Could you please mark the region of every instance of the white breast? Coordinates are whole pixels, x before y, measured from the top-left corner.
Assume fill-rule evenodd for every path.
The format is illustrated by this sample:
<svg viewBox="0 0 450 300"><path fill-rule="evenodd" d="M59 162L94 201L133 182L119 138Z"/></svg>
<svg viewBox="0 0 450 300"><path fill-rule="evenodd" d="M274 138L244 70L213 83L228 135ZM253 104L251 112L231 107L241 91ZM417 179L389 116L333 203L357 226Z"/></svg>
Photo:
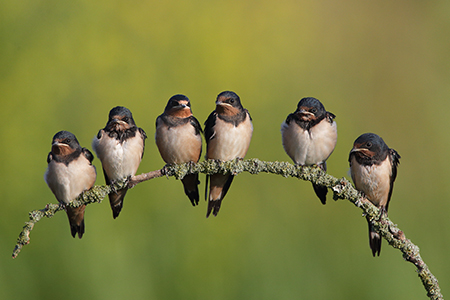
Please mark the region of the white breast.
<svg viewBox="0 0 450 300"><path fill-rule="evenodd" d="M371 202L377 206L383 205L384 206L387 204L390 187L390 179L392 175L392 167L389 159L386 160L380 165L365 166L357 164L355 157L353 156L351 160L351 166L350 170L353 182L354 182L356 189L361 191L368 197Z"/></svg>
<svg viewBox="0 0 450 300"><path fill-rule="evenodd" d="M50 188L55 195L59 202L65 203L69 203L69 201L74 199L84 191L89 189L95 184L96 174L95 167L89 163L89 162L84 156L80 156L79 158L73 161L67 166L65 164L52 161L49 164L46 172L44 178Z"/></svg>
<svg viewBox="0 0 450 300"><path fill-rule="evenodd" d="M92 144L93 149L100 160L106 173L111 180L117 180L129 176L134 176L139 166L144 148L144 143L138 130L135 137L125 140L122 144L116 139L109 138L105 132L103 132L101 138L94 137Z"/></svg>
<svg viewBox="0 0 450 300"><path fill-rule="evenodd" d="M155 140L158 148L164 161L170 164L191 162L189 161L197 162L201 153L202 143L201 136L200 134L196 135L195 128L189 124L168 128L159 118L155 135Z"/></svg>
<svg viewBox="0 0 450 300"><path fill-rule="evenodd" d="M248 114L245 121L236 127L232 124L217 118L215 127L214 125L215 134L214 138L208 142L207 159L219 159L225 161L234 159L238 157L243 158L246 154L252 137L253 127Z"/></svg>
<svg viewBox="0 0 450 300"><path fill-rule="evenodd" d="M310 165L322 163L330 156L334 149L337 141L337 127L336 122L331 123L324 119L309 131L304 130L293 121L291 121L289 125L284 122L281 127L283 146L286 152L296 164L305 165Z"/></svg>

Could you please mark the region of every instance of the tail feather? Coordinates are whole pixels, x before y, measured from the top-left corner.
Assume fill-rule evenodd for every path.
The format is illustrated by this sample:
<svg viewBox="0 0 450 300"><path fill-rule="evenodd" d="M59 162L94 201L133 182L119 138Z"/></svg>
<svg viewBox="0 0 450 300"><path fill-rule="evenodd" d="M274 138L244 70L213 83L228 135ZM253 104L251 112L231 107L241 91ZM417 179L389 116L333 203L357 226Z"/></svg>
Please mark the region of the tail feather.
<svg viewBox="0 0 450 300"><path fill-rule="evenodd" d="M324 186L320 185L317 185L313 183L313 185L312 183L315 192L318 198L319 198L323 205L327 204L326 203L326 197L328 192L328 188Z"/></svg>
<svg viewBox="0 0 450 300"><path fill-rule="evenodd" d="M373 256L379 256L381 251L381 244L382 240L380 235L374 230L373 226L368 219L369 231L369 244L372 251Z"/></svg>
<svg viewBox="0 0 450 300"><path fill-rule="evenodd" d="M74 238L78 233L78 237L81 239L85 231L84 216L85 209L85 205L82 205L82 206L75 208L70 207L66 207L66 212L68 216L70 226L71 234Z"/></svg>
<svg viewBox="0 0 450 300"><path fill-rule="evenodd" d="M113 216L114 219L118 217L123 207L123 201L128 189L122 189L117 191L109 194L110 205L112 210Z"/></svg>
<svg viewBox="0 0 450 300"><path fill-rule="evenodd" d="M209 180L210 178L209 177L211 176L207 175L206 176L205 191L205 201L209 200L208 199L208 194Z"/></svg>
<svg viewBox="0 0 450 300"><path fill-rule="evenodd" d="M193 206L199 205L198 204L199 200L199 196L198 185L200 183L198 179L198 174L193 174L186 176L181 180L183 184L185 193L187 195L191 202Z"/></svg>
<svg viewBox="0 0 450 300"><path fill-rule="evenodd" d="M208 202L207 217L209 217L211 213L212 212L214 216L218 216L217 215L220 209L222 201L222 199L217 199L219 200L211 200Z"/></svg>
<svg viewBox="0 0 450 300"><path fill-rule="evenodd" d="M326 197L328 192L328 188L324 186L318 185L317 185L313 183L313 188L318 198L319 198L323 205L327 204L326 203ZM323 163L319 163L318 166L321 169L325 172L327 171L327 165L325 160Z"/></svg>
<svg viewBox="0 0 450 300"><path fill-rule="evenodd" d="M209 179L210 181L209 199L208 203L207 218L212 212L214 216L217 216L221 206L221 203L227 193L232 182L234 177L234 175L213 174L215 175L211 175Z"/></svg>

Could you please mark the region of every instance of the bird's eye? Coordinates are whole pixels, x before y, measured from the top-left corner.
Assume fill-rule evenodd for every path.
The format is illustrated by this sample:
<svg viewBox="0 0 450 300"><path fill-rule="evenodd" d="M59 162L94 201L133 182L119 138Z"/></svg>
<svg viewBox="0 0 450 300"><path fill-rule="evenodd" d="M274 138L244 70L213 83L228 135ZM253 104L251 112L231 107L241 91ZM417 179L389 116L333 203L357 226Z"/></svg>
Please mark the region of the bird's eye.
<svg viewBox="0 0 450 300"><path fill-rule="evenodd" d="M232 98L230 98L229 101L229 103L232 103L230 104L234 103L234 99Z"/></svg>
<svg viewBox="0 0 450 300"><path fill-rule="evenodd" d="M372 147L372 143L371 142L367 142L366 144L367 148L368 148Z"/></svg>
<svg viewBox="0 0 450 300"><path fill-rule="evenodd" d="M71 140L68 138L66 139L65 140L64 142L67 144L70 144Z"/></svg>
<svg viewBox="0 0 450 300"><path fill-rule="evenodd" d="M122 120L125 122L128 122L129 118L128 117L124 117Z"/></svg>
<svg viewBox="0 0 450 300"><path fill-rule="evenodd" d="M312 108L310 111L314 114L318 111L317 110L316 108Z"/></svg>

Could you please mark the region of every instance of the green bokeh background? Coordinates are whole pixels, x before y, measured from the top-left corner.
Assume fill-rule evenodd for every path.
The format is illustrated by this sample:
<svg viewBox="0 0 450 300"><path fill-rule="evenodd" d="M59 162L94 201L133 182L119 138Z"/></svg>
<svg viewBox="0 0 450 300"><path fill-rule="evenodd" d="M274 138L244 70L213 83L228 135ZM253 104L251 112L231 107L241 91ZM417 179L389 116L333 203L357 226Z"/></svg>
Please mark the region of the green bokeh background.
<svg viewBox="0 0 450 300"><path fill-rule="evenodd" d="M253 116L254 134L247 158L289 161L281 145L279 126L303 96L314 96L321 100L327 109L337 115L339 137L337 147L328 162L330 175L348 178L348 153L356 137L365 132L375 132L401 154L402 158L390 208L390 217L421 250L421 254L439 281L444 294L449 293L450 273L450 187L448 178L450 143L448 137L450 101L450 1L300 1L296 0L184 1L25 1L2 1L0 12L1 157L0 264L0 299L426 299L425 292L412 265L402 259L400 252L384 244L380 258L373 258L368 246L367 225L359 209L343 201L320 204L309 183L267 174L256 175L242 174L237 177L224 201L219 217L206 219L205 201L193 209L184 193L180 182L173 179L160 178L141 184L128 193L122 215L113 221L108 202L88 206L86 214L86 233L82 240L72 239L64 212L38 222L31 234L31 242L14 261L10 257L17 237L30 211L56 201L43 179L52 136L61 129L75 133L82 145L89 148L92 137L106 124L108 111L117 104L130 108L138 125L146 130L149 138L138 174L164 166L153 140L155 120L172 94L183 93L191 99L194 114L202 123L213 109L216 95L223 90L236 91ZM95 159L98 175L97 184L104 184L100 161Z"/></svg>

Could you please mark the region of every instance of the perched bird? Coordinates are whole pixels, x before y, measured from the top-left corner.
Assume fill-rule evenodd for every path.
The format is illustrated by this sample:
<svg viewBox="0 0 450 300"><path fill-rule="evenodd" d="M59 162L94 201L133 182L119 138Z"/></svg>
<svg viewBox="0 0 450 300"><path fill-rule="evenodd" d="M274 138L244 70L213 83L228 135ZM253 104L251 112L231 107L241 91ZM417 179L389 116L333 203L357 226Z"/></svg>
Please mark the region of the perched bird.
<svg viewBox="0 0 450 300"><path fill-rule="evenodd" d="M236 93L229 91L224 91L217 96L216 104L216 108L209 116L205 123L205 136L207 147L206 159L217 159L222 161L226 161L244 157L248 150L252 135L253 127L249 112L243 108L239 97ZM227 192L232 182L234 175L228 174L215 174L206 177L210 180L209 197L207 213L207 218L212 212L215 217L220 209L221 203ZM206 187L206 193L208 196L208 181Z"/></svg>
<svg viewBox="0 0 450 300"><path fill-rule="evenodd" d="M137 127L133 118L130 110L121 106L117 106L110 110L108 121L105 127L98 132L97 136L93 138L92 145L94 151L102 163L105 180L108 185L129 176L134 176L142 159L144 150L146 135L143 129ZM127 187L109 194L110 204L113 214L113 218L117 217L122 209L124 198L127 192Z"/></svg>
<svg viewBox="0 0 450 300"><path fill-rule="evenodd" d="M388 207L392 193L394 184L397 174L397 167L399 163L400 156L395 150L388 147L381 137L372 133L365 133L357 138L350 153L349 158L351 176L357 190L361 191L373 204L379 208L381 213L387 215ZM367 219L369 228L369 237L370 247L374 256L380 254L381 246L381 239L380 234L376 233L368 217Z"/></svg>
<svg viewBox="0 0 450 300"><path fill-rule="evenodd" d="M326 111L322 103L314 97L308 97L300 100L294 113L289 114L281 126L282 140L283 146L285 151L295 164L310 166L315 164L325 171L327 170L326 161L333 151L337 141L337 126L334 120L335 115ZM324 205L326 202L327 188L319 185L313 184L314 191Z"/></svg>
<svg viewBox="0 0 450 300"><path fill-rule="evenodd" d="M162 158L168 164L177 164L191 162L198 163L202 150L201 126L197 119L192 114L190 100L184 95L179 94L171 97L168 102L163 113L156 120L156 127L155 140ZM199 185L198 174L192 174L186 176L181 180L183 184L185 193L190 200L193 206L197 205L199 201L198 183Z"/></svg>
<svg viewBox="0 0 450 300"><path fill-rule="evenodd" d="M68 206L69 202L79 196L83 191L88 190L94 185L96 178L96 168L92 165L93 155L89 150L81 147L74 134L66 131L60 131L53 136L52 143L52 148L47 158L48 166L44 178L49 187L59 202L64 205L69 221L72 236L77 235L81 239L85 231L84 217L85 209L85 205L74 208Z"/></svg>

